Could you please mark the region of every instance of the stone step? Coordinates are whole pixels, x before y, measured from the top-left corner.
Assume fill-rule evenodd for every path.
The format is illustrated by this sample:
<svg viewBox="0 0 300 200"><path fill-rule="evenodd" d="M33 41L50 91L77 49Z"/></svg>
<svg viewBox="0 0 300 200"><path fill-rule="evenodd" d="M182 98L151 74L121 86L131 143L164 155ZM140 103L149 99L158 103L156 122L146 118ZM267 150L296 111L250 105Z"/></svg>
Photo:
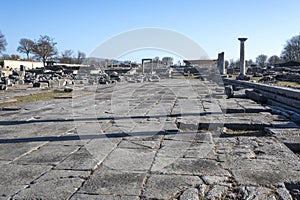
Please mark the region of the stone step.
<svg viewBox="0 0 300 200"><path fill-rule="evenodd" d="M286 145L286 146L294 152L300 152L300 128L273 128L267 127L264 129L267 133L271 134Z"/></svg>

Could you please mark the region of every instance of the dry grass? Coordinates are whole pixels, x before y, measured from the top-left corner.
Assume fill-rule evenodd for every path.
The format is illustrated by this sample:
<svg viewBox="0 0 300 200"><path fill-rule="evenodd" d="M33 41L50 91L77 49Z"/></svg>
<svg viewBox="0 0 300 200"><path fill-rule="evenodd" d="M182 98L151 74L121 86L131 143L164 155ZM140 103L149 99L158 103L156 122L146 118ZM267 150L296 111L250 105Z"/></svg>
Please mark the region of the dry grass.
<svg viewBox="0 0 300 200"><path fill-rule="evenodd" d="M276 83L280 85L289 86L300 87L300 84L296 82L282 81L277 81Z"/></svg>
<svg viewBox="0 0 300 200"><path fill-rule="evenodd" d="M14 102L0 103L0 107L6 107L13 106L24 103L34 102L44 100L49 100L54 99L56 96L63 95L61 94L65 92L57 91L47 91L49 92L45 92L33 94L22 96L17 96L13 98L17 100Z"/></svg>

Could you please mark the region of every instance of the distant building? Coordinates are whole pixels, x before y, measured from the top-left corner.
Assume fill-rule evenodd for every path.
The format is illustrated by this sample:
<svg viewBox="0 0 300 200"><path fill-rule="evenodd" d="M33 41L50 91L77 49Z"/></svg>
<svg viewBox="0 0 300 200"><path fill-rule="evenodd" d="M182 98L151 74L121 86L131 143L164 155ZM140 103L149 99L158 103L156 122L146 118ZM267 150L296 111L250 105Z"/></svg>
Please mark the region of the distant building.
<svg viewBox="0 0 300 200"><path fill-rule="evenodd" d="M20 69L21 64L26 70L30 69L34 69L43 67L43 63L42 62L32 61L14 60L2 60L4 61L0 61L0 65L2 70L7 71L17 70L18 72Z"/></svg>

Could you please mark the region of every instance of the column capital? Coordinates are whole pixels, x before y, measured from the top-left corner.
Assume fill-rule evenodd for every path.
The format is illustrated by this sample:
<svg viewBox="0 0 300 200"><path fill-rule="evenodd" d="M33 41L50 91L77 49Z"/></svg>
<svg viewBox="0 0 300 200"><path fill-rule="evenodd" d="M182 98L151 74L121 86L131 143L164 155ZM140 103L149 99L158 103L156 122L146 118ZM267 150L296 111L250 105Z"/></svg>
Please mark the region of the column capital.
<svg viewBox="0 0 300 200"><path fill-rule="evenodd" d="M239 41L243 42L247 40L249 38L238 38Z"/></svg>

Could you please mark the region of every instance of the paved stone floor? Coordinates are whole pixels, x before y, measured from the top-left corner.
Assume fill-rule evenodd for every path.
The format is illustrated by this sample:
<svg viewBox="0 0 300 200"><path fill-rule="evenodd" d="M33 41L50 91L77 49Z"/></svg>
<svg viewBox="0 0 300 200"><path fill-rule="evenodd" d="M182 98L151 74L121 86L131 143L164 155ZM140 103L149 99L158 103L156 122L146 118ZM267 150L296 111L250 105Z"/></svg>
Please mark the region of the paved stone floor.
<svg viewBox="0 0 300 200"><path fill-rule="evenodd" d="M300 158L287 146L299 146L299 127L280 115L271 114L271 109L244 98L225 98L222 87L210 82L177 79L152 83L123 83L116 85L76 86L73 98L59 99L22 104L20 110L0 111L0 199L7 199L121 199L176 199L181 200L196 199L300 199Z"/></svg>

